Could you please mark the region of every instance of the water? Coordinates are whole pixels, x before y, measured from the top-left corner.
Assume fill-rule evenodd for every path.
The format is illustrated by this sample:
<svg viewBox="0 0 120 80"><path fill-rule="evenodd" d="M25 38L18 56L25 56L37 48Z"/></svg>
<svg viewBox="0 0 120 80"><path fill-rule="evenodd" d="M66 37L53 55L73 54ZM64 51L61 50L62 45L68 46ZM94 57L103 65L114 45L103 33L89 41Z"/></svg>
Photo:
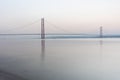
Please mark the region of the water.
<svg viewBox="0 0 120 80"><path fill-rule="evenodd" d="M90 38L84 39L86 38L76 39L51 39L41 40L35 36L31 36L33 37L23 38L9 38L11 39L1 37L0 42L0 79L3 80L120 80L120 54L120 39L118 38L111 38L113 39L108 38L104 39L94 38Z"/></svg>

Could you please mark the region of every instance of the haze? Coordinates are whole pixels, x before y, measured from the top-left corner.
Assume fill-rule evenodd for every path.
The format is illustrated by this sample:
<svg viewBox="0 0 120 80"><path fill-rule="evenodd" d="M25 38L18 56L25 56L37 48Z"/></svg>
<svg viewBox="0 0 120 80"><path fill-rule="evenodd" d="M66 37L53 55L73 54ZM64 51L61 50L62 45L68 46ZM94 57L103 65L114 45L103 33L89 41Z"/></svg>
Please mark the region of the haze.
<svg viewBox="0 0 120 80"><path fill-rule="evenodd" d="M107 34L120 34L120 1L118 0L0 0L0 33L39 33L40 29L40 24L39 22L33 25L32 25L28 28L22 29L18 29L11 31L7 31L7 30L21 26L28 24L37 20L43 17L49 22L60 27L60 28L76 33L92 33L97 34L98 32L99 27L102 26L104 27L104 33ZM55 30L55 29L49 27L50 25L46 23L46 33L66 33L59 30Z"/></svg>

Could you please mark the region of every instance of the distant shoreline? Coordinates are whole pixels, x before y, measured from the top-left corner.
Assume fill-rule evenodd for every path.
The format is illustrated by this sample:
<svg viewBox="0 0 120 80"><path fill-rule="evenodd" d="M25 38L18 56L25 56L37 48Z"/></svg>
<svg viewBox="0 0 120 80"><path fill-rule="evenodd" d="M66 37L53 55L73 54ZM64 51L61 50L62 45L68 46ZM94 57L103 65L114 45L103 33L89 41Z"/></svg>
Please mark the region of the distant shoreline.
<svg viewBox="0 0 120 80"><path fill-rule="evenodd" d="M104 35L101 37L99 35L89 34L90 35L84 34L47 34L45 35L47 40L49 38L55 38L53 39L57 38L120 38L120 35ZM16 35L21 36L40 36L41 38L41 34L0 34L0 36L18 36Z"/></svg>

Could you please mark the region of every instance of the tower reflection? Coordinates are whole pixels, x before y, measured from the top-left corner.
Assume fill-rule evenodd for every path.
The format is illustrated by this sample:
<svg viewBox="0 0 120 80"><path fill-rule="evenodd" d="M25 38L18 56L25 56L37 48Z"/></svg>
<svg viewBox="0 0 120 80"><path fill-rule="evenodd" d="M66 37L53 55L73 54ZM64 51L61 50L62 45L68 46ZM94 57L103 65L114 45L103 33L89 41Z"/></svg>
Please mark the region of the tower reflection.
<svg viewBox="0 0 120 80"><path fill-rule="evenodd" d="M99 40L99 47L100 45L99 50L101 58L103 58L103 47L104 43L103 45L103 40Z"/></svg>
<svg viewBox="0 0 120 80"><path fill-rule="evenodd" d="M42 62L45 58L45 39L41 39L41 56Z"/></svg>
<svg viewBox="0 0 120 80"><path fill-rule="evenodd" d="M103 40L98 41L100 42L100 47L102 50L103 44Z"/></svg>
<svg viewBox="0 0 120 80"><path fill-rule="evenodd" d="M104 76L103 65L104 67L103 63L104 65L103 54L104 56L103 52L103 48L104 42L101 38L101 40L99 40L99 45L100 47L99 48L100 52L99 50L100 54L99 56L100 58L100 65L99 69L100 67L100 73L99 71L100 75L100 78L99 79L103 80Z"/></svg>

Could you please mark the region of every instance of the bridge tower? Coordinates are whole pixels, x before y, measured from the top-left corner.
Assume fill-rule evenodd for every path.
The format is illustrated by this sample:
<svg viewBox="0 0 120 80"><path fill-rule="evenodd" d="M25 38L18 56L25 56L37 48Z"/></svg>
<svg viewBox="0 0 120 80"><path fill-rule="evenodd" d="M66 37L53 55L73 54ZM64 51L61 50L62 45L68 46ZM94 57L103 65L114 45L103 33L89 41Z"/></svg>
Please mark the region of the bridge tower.
<svg viewBox="0 0 120 80"><path fill-rule="evenodd" d="M45 39L45 28L44 25L45 27L44 22L44 18L41 18L41 39Z"/></svg>
<svg viewBox="0 0 120 80"><path fill-rule="evenodd" d="M101 25L100 30L100 38L104 37L103 36L103 27Z"/></svg>

